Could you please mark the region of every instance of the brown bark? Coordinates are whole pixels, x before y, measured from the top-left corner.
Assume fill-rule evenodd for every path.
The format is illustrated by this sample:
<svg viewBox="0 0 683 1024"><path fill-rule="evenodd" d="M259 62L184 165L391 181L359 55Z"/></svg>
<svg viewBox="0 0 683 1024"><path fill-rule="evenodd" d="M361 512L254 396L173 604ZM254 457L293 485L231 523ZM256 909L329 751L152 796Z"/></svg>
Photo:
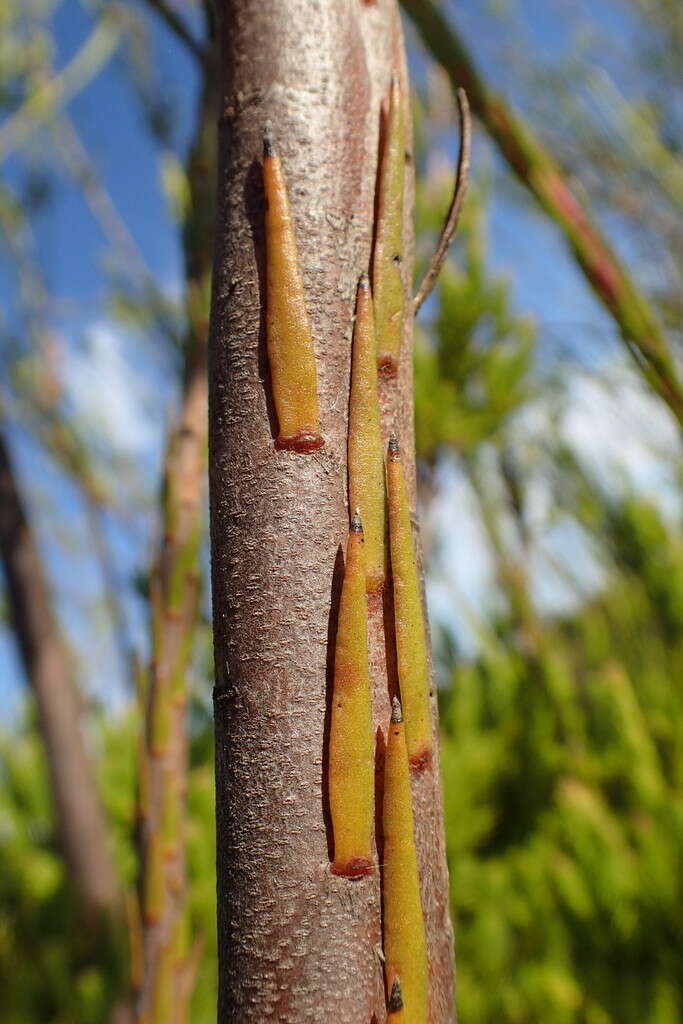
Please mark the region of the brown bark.
<svg viewBox="0 0 683 1024"><path fill-rule="evenodd" d="M71 880L82 901L85 917L91 923L116 906L118 897L117 882L108 846L106 825L96 786L93 766L85 746L80 723L81 706L62 639L52 612L49 591L33 532L26 514L6 443L0 434L0 553L6 577L10 609L26 675L35 695L51 784L58 834Z"/></svg>
<svg viewBox="0 0 683 1024"><path fill-rule="evenodd" d="M384 1022L379 873L355 882L331 875L324 771L340 556L348 528L346 453L352 322L358 277L370 266L380 112L394 67L407 90L403 44L396 0L225 0L220 5L224 90L219 132L219 210L210 349L210 468L216 682L219 1022ZM275 434L265 353L261 152L263 130L269 120L286 174L316 352L324 450L310 455L274 451ZM430 1022L441 1024L454 1020L452 935L449 917L438 756L434 768L413 778L416 825L430 964ZM395 429L404 444L413 509L415 498L412 407L411 323L406 322L399 379L382 383L383 435ZM371 605L370 635L375 725L386 734L390 712L381 601ZM409 172L406 199L405 308L411 303L413 182Z"/></svg>

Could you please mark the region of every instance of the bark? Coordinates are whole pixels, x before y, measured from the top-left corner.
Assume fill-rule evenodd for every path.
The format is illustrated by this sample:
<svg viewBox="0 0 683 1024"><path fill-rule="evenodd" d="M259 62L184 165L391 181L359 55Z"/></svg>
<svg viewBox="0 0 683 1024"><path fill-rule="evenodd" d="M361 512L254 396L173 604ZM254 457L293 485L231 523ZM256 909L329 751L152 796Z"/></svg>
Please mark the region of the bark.
<svg viewBox="0 0 683 1024"><path fill-rule="evenodd" d="M28 519L5 440L0 434L0 553L6 578L10 609L25 671L35 696L46 754L59 838L72 883L81 899L86 920L92 923L118 905L118 886L108 845L106 823L97 791L94 772L82 735L80 698L73 682L67 654L51 608L50 596L34 534Z"/></svg>
<svg viewBox="0 0 683 1024"><path fill-rule="evenodd" d="M346 456L352 325L358 277L370 267L381 102L387 97L393 68L408 89L399 16L395 0L223 0L219 36L224 72L219 138L218 226L209 360L210 402L209 425L213 594L216 671L219 1022L384 1021L379 872L356 882L331 875L325 765L340 560L348 528ZM316 351L324 450L312 455L276 452L264 333L262 138L267 121L284 165ZM417 838L430 965L430 1021L436 1024L454 1020L453 959L438 758L433 769L413 778ZM406 322L398 380L382 383L383 437L395 429L403 442L414 512L411 322ZM390 644L385 644L382 601L371 604L369 627L375 725L386 735L390 715L389 686L395 686ZM405 208L404 307L411 303L413 181L409 172Z"/></svg>
<svg viewBox="0 0 683 1024"><path fill-rule="evenodd" d="M683 427L683 383L669 343L654 311L624 265L620 262L587 210L572 192L561 170L527 123L509 108L503 99L491 91L454 28L433 0L401 0L427 47L449 76L454 89L465 88L473 112L481 121L511 170L560 228L586 280L616 324L627 349L642 376L666 403L679 424Z"/></svg>

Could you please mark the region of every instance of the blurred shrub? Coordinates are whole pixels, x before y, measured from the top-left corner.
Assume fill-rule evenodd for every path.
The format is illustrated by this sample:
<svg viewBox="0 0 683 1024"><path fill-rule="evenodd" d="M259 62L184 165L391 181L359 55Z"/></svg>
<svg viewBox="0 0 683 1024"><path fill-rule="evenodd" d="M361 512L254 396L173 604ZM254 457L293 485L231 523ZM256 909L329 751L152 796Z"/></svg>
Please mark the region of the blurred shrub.
<svg viewBox="0 0 683 1024"><path fill-rule="evenodd" d="M452 908L456 930L457 998L461 1021L473 1024L675 1024L683 1018L683 723L683 544L655 506L632 494L621 498L602 493L568 452L558 450L559 506L589 531L604 570L604 585L597 596L577 601L576 612L561 619L540 614L530 597L525 560L524 475L510 476L503 457L498 459L500 492L508 496L505 508L475 483L482 450L505 453L512 418L533 393L533 334L528 324L510 312L506 284L491 278L484 261L479 216L469 216L459 241L462 270L449 266L440 282L438 317L416 350L417 450L427 467L458 456L477 493L506 609L482 626L478 654L458 662L455 637L443 645L450 662L450 685L441 697L442 763ZM520 534L511 544L509 512Z"/></svg>
<svg viewBox="0 0 683 1024"><path fill-rule="evenodd" d="M57 848L40 738L30 711L0 738L0 1021L4 1024L100 1024L104 1024L128 974L124 939L85 931ZM211 1024L215 1019L216 965L215 933L214 792L211 733L205 712L195 711L189 792L188 857L192 926L203 941L203 951L190 1019L198 1024ZM97 727L101 784L112 827L112 840L125 884L133 885L136 871L133 841L135 725L130 717L116 717L111 721L100 720Z"/></svg>

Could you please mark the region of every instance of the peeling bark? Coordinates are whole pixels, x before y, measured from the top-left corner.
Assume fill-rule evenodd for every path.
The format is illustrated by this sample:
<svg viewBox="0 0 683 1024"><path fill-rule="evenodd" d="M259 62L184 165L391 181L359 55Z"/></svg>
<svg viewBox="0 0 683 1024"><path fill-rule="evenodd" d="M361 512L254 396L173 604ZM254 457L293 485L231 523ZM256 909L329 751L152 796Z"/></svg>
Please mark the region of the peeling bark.
<svg viewBox="0 0 683 1024"><path fill-rule="evenodd" d="M381 950L380 872L354 882L331 874L325 769L340 560L348 528L346 451L352 328L357 283L371 256L381 103L387 99L391 72L397 70L408 92L402 37L396 0L224 0L219 6L224 82L220 122L217 243L210 345L210 468L216 682L219 1022L384 1022L386 1015ZM323 451L307 455L277 451L266 354L261 143L267 121L272 125L286 176L316 354ZM453 957L437 754L433 769L412 779L430 974L430 1022L441 1024L454 1020ZM412 322L406 321L398 378L381 384L383 441L395 429L405 450L408 491L415 512L412 392ZM395 669L382 622L387 599L369 594L369 634L375 727L387 734ZM406 310L411 301L413 227L412 134L407 122L404 285Z"/></svg>

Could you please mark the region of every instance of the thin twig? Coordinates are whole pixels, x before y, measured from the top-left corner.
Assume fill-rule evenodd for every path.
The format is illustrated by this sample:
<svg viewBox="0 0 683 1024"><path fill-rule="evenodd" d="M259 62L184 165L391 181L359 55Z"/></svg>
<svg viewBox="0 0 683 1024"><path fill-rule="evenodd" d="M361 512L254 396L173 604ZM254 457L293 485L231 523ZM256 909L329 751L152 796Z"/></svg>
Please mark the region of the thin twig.
<svg viewBox="0 0 683 1024"><path fill-rule="evenodd" d="M471 118L468 100L464 88L458 88L457 95L460 123L460 141L453 197L441 231L438 243L427 270L413 300L413 313L416 315L434 287L458 225L469 181L471 138Z"/></svg>
<svg viewBox="0 0 683 1024"><path fill-rule="evenodd" d="M599 226L574 194L563 172L536 136L531 126L508 107L503 98L494 93L479 72L465 46L436 0L401 0L401 4L410 16L428 50L447 73L454 87L464 84L475 115L489 134L512 172L563 232L575 260L593 290L617 325L621 337L642 376L667 404L679 425L683 428L683 381L670 339L665 334L655 310L631 276L627 267L621 264Z"/></svg>
<svg viewBox="0 0 683 1024"><path fill-rule="evenodd" d="M180 971L177 1019L182 1022L189 1020L189 1013L190 1003L205 946L205 937L203 933L199 933L195 938L187 958Z"/></svg>
<svg viewBox="0 0 683 1024"><path fill-rule="evenodd" d="M130 630L117 576L116 567L102 521L104 508L97 496L90 493L86 480L83 484L85 512L96 560L99 570L104 601L113 638L120 664L121 676L128 688L132 688L134 677L136 647Z"/></svg>
<svg viewBox="0 0 683 1024"><path fill-rule="evenodd" d="M146 0L147 6L157 13L167 26L202 65L207 61L208 49L196 40L176 11L169 7L164 0Z"/></svg>
<svg viewBox="0 0 683 1024"><path fill-rule="evenodd" d="M61 110L100 73L114 54L120 43L124 25L117 8L111 7L114 13L102 16L78 52L60 71L45 79L27 98L18 110L6 119L0 127L0 162L5 160L30 137L34 131Z"/></svg>
<svg viewBox="0 0 683 1024"><path fill-rule="evenodd" d="M54 130L59 143L59 151L68 169L82 189L84 197L106 236L120 257L121 266L133 282L139 285L141 281L150 281L152 276L132 235L116 207L111 196L97 173L90 156L71 119L65 112L55 121Z"/></svg>

